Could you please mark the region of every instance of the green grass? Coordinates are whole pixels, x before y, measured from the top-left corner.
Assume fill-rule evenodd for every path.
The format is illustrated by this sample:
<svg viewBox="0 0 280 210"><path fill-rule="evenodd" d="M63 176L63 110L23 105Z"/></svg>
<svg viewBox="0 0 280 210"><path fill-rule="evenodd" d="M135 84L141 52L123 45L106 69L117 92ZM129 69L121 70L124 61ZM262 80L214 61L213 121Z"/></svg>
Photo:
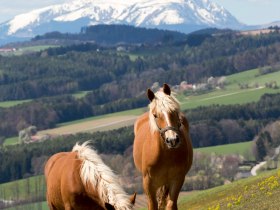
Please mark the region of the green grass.
<svg viewBox="0 0 280 210"><path fill-rule="evenodd" d="M4 108L8 108L14 106L27 102L32 101L30 100L16 100L12 101L8 101L0 102L0 107Z"/></svg>
<svg viewBox="0 0 280 210"><path fill-rule="evenodd" d="M142 114L145 110L145 108L137 108L139 109L135 109L124 111L114 113L103 115L91 117L79 120L77 120L65 123L58 124L57 127L60 127L68 125L77 124L83 122L95 120L100 119L111 117L118 116L133 115L137 115L135 116Z"/></svg>
<svg viewBox="0 0 280 210"><path fill-rule="evenodd" d="M278 209L279 205L280 183L280 170L272 170L274 171L265 172L255 177L250 177L246 179L239 180L230 184L225 185L206 190L200 191L195 191L185 196L180 196L178 202L179 210L212 210L235 209L241 209L239 210L248 209L260 210L269 209ZM13 210L20 209L18 210L40 209L44 210L48 209L46 202L40 202L11 208L8 210ZM4 188L8 188L11 192L13 187L9 183L0 185L0 193ZM21 184L28 179L18 181L18 187L26 190L25 186ZM35 179L41 178L36 176L34 180L30 179L29 182L35 182ZM30 193L37 193L32 190ZM17 182L12 182L13 185Z"/></svg>
<svg viewBox="0 0 280 210"><path fill-rule="evenodd" d="M13 137L5 139L5 141L3 145L6 146L11 145L18 144L18 137Z"/></svg>
<svg viewBox="0 0 280 210"><path fill-rule="evenodd" d="M227 76L227 84L224 89L216 90L205 94L197 95L192 95L184 98L180 95L182 109L188 109L195 108L199 106L207 106L215 104L225 105L234 104L241 104L258 101L263 94L268 93L279 93L280 89L273 89L265 88L265 83L268 83L272 81L280 81L280 71L256 77L258 73L258 69L253 69L255 70L251 70ZM240 89L238 83L243 83L243 84L247 83L250 87L247 89ZM256 83L258 82L259 88L255 88Z"/></svg>
<svg viewBox="0 0 280 210"><path fill-rule="evenodd" d="M88 93L92 91L79 91L76 93L72 94L74 98L79 99L80 99L86 96L87 94Z"/></svg>
<svg viewBox="0 0 280 210"><path fill-rule="evenodd" d="M22 205L18 206L9 208L6 208L6 210L49 210L48 206L46 201L42 202L33 203L24 205Z"/></svg>
<svg viewBox="0 0 280 210"><path fill-rule="evenodd" d="M58 47L60 46L54 45L39 45L37 46L30 46L18 48L16 51L5 53L0 53L1 55L6 56L19 56L25 53L34 52L39 52L47 49L49 48Z"/></svg>
<svg viewBox="0 0 280 210"><path fill-rule="evenodd" d="M230 144L215 146L199 148L198 148L193 151L201 152L209 154L216 153L214 154L221 155L238 154L243 156L247 159L245 160L254 160L254 157L252 151L252 141L247 141L249 142L245 142Z"/></svg>
<svg viewBox="0 0 280 210"><path fill-rule="evenodd" d="M207 106L215 104L229 105L230 104L241 104L258 101L263 94L268 93L279 93L280 89L256 88L245 89L241 90L238 85L238 83L243 83L247 82L250 86L254 86L257 81L262 88L265 83L273 80L280 81L280 71L256 77L258 73L258 69L257 69L247 71L231 75L227 77L227 84L225 90L216 90L209 93L198 95L193 95L186 97L182 94L178 94L178 98L181 102L181 109L184 110L198 107L199 106ZM87 118L70 122L64 123L57 125L57 127L61 127L66 125L75 124L82 122L105 118L107 117L127 115L139 115L143 113L147 108L139 108L137 109L129 110L120 112ZM4 102L0 103L0 106L10 107L26 101L13 101L11 102ZM80 92L74 95L75 97L79 98L84 96L87 92Z"/></svg>
<svg viewBox="0 0 280 210"><path fill-rule="evenodd" d="M0 187L0 199L8 200L15 199L29 199L37 195L45 196L45 181L44 176L35 176L28 178L19 180L7 183L1 184Z"/></svg>
<svg viewBox="0 0 280 210"><path fill-rule="evenodd" d="M195 192L191 194L180 199L179 206L179 210L183 210L187 209L192 210L211 210L234 209L241 209L239 210L248 209L260 210L269 209L279 209L280 179L280 171L274 170L275 171L266 172L258 176L240 180L232 183L211 189L202 191Z"/></svg>

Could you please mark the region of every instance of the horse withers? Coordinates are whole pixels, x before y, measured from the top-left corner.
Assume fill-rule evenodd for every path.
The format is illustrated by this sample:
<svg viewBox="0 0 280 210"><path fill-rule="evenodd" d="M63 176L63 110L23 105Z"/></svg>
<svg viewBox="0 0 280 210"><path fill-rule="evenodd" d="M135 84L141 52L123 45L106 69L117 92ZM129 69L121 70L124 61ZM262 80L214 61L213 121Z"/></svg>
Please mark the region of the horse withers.
<svg viewBox="0 0 280 210"><path fill-rule="evenodd" d="M48 204L51 210L128 210L132 209L137 194L135 194L129 198L120 185L117 177L108 166L105 165L99 155L89 146L88 142L86 142L81 145L77 144L73 147L72 152L63 152L53 155L47 162L45 166L45 174L47 187L47 191L46 195Z"/></svg>
<svg viewBox="0 0 280 210"><path fill-rule="evenodd" d="M189 124L183 113L180 112L179 102L172 96L170 87L166 84L164 84L162 90L154 93L149 89L147 91L147 95L150 101L149 108L149 112L145 113L136 120L134 127L134 132L135 136L133 148L133 155L136 168L142 173L143 179L143 188L148 200L148 210L167 209L177 210L177 200L186 175L192 165L193 151L189 133Z"/></svg>

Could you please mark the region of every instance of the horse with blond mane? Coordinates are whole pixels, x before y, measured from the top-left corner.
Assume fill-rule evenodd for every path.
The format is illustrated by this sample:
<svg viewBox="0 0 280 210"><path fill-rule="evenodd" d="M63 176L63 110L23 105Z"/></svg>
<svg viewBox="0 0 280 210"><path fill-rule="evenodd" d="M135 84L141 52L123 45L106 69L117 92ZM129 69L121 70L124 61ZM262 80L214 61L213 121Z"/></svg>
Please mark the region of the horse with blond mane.
<svg viewBox="0 0 280 210"><path fill-rule="evenodd" d="M170 87L166 84L164 84L162 90L154 93L149 89L147 91L147 95L150 101L149 107L149 111L138 118L134 126L135 140L134 138L133 155L135 164L138 170L142 173L143 179L143 187L148 200L148 209L151 210L162 209L177 210L177 200L186 175L192 165L193 151L189 133L189 124L183 113L180 112L179 102L172 96Z"/></svg>
<svg viewBox="0 0 280 210"><path fill-rule="evenodd" d="M135 201L136 194L135 194L129 198L124 191L118 182L118 178L109 167L105 165L97 153L89 146L88 142L86 142L81 145L77 144L73 147L72 152L63 152L53 155L47 162L45 166L45 174L47 186L47 201L50 209L53 210L127 210L131 210Z"/></svg>

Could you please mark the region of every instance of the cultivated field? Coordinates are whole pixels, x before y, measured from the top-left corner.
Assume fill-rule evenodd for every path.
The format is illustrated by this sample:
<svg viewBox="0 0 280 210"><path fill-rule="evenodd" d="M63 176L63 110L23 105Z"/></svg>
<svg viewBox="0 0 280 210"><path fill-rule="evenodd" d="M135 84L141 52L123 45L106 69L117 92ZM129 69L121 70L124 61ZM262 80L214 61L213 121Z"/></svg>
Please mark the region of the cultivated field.
<svg viewBox="0 0 280 210"><path fill-rule="evenodd" d="M259 70L256 69L232 75L227 77L227 84L225 89L221 89L213 91L212 92L200 95L196 95L185 97L180 96L182 110L193 108L200 106L206 106L214 104L242 104L251 102L258 101L263 94L268 93L276 93L280 92L280 89L271 89L265 87L265 83L272 81L280 81L280 71L256 77ZM119 128L125 126L133 125L138 116L146 110L146 108L142 108L138 109L132 110L116 113L108 115L95 117L77 121L65 124L59 125L59 127L54 129L39 132L39 134L61 134L65 134L83 132L89 132L102 131ZM249 85L249 89L240 89L237 83L245 83L245 82ZM256 89L255 85L257 82L259 86Z"/></svg>
<svg viewBox="0 0 280 210"><path fill-rule="evenodd" d="M182 95L177 95L181 103L181 109L184 110L198 107L199 106L207 106L215 104L222 104L226 105L231 104L241 104L258 101L263 94L268 93L279 93L280 89L265 88L265 83L268 83L272 81L280 81L280 71L268 74L257 76L259 72L258 69L255 69L235 74L228 76L226 80L227 82L225 89L218 89L205 94L197 95L193 95L186 97ZM138 116L148 109L146 107L137 109L131 110L100 116L88 118L58 125L57 128L38 132L41 135L49 134L53 135L61 135L73 133L102 131L116 129L121 127L133 125ZM5 106L14 105L20 103L19 100L13 104L13 102L2 102L0 105ZM244 84L245 82L250 87L246 89L240 89L239 84Z"/></svg>
<svg viewBox="0 0 280 210"><path fill-rule="evenodd" d="M61 135L74 134L84 132L90 132L103 131L115 129L122 127L133 125L138 116L130 115L129 115L127 116L115 116L99 119L81 122L73 124L66 125L56 128L42 131L38 132L38 135L47 135L45 134L54 135Z"/></svg>

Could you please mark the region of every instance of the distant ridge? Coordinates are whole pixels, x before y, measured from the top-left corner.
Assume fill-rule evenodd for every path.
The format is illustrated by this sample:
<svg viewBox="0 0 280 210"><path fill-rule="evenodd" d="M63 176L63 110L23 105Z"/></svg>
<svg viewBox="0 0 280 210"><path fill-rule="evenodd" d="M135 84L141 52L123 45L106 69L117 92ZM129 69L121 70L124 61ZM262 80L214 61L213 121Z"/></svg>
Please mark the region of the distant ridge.
<svg viewBox="0 0 280 210"><path fill-rule="evenodd" d="M58 40L70 40L89 41L94 42L98 44L111 45L125 43L129 44L152 43L163 43L179 41L186 39L187 35L179 32L165 30L153 29L149 29L131 26L125 25L97 25L95 26L83 27L80 33L71 34L69 33L51 32L43 35L39 35L32 39L32 41L45 40L49 40L53 39Z"/></svg>
<svg viewBox="0 0 280 210"><path fill-rule="evenodd" d="M224 8L209 0L119 0L72 0L66 3L54 5L34 10L30 12L16 16L12 19L4 23L0 24L0 39L8 38L11 36L25 38L29 38L53 31L58 31L64 33L76 33L80 31L81 27L92 25L105 24L120 24L131 25L139 27L165 29L187 33L204 28L214 27L221 28L229 28L240 29L246 26L241 23Z"/></svg>

